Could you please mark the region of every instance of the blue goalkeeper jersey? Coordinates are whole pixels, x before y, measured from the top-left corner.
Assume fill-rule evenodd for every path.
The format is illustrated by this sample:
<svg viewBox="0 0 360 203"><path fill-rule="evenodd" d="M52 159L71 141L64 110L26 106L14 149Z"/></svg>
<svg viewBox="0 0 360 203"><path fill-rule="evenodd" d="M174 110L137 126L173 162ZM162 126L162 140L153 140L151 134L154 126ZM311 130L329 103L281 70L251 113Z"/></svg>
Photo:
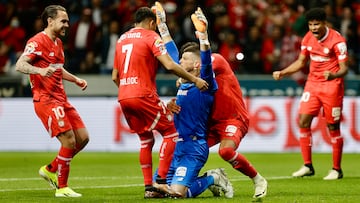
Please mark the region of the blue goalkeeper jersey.
<svg viewBox="0 0 360 203"><path fill-rule="evenodd" d="M179 139L183 139L184 141L191 140L199 140L199 142L206 142L206 136L208 120L211 110L214 98L214 94L218 88L214 75L211 62L211 50L205 51L200 51L201 60L201 64L200 77L206 81L209 85L208 90L204 91L200 91L195 85L194 83L187 83L181 84L178 90L176 103L182 108L179 114L175 114L174 119L175 125L178 131L179 135ZM179 61L176 57L176 52L174 55L174 50L178 51L170 47L169 49L169 44L167 42L167 49L169 53L177 63Z"/></svg>

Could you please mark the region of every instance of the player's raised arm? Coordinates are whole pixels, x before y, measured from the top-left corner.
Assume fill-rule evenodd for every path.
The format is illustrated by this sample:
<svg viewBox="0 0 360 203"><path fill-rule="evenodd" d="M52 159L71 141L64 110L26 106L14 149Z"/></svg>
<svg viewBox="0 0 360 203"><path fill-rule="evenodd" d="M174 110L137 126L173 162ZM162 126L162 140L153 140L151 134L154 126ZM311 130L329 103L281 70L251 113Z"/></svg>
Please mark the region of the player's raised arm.
<svg viewBox="0 0 360 203"><path fill-rule="evenodd" d="M206 80L209 84L209 90L214 91L216 91L218 87L217 86L214 75L215 75L212 68L211 55L211 50L210 43L208 39L207 29L208 27L208 22L203 12L199 6L196 11L191 15L191 19L195 27L196 31L196 35L199 40L200 46L200 54L201 62L200 77Z"/></svg>
<svg viewBox="0 0 360 203"><path fill-rule="evenodd" d="M200 49L201 51L205 51L210 49L210 44L208 38L207 30L208 26L208 22L203 12L199 6L196 11L191 15L191 19L195 27L196 31L196 36L199 40L200 44Z"/></svg>
<svg viewBox="0 0 360 203"><path fill-rule="evenodd" d="M152 10L156 15L156 21L158 30L162 39L169 54L173 60L177 63L179 63L179 52L175 43L173 40L166 23L166 15L165 11L162 6L161 3L157 2L155 2L155 5L151 8Z"/></svg>

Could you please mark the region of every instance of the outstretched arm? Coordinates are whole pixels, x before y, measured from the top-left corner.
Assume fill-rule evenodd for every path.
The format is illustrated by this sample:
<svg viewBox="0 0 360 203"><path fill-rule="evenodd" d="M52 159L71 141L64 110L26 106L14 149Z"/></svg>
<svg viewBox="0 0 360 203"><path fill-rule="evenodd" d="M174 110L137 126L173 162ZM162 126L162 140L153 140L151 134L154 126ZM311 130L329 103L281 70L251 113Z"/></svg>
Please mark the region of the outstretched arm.
<svg viewBox="0 0 360 203"><path fill-rule="evenodd" d="M208 22L203 12L199 6L198 8L192 16L191 14L191 18L196 30L196 35L199 40L200 44L200 49L201 67L200 74L201 78L205 79L209 84L209 90L214 92L217 88L217 84L214 77L214 73L212 68L211 55L211 50L210 43L208 39L207 29L208 27Z"/></svg>
<svg viewBox="0 0 360 203"><path fill-rule="evenodd" d="M152 11L156 14L157 22L157 26L161 37L165 44L165 46L169 54L173 60L177 63L179 63L179 53L176 45L172 38L166 23L166 15L165 11L160 3L156 1L154 6L152 7Z"/></svg>

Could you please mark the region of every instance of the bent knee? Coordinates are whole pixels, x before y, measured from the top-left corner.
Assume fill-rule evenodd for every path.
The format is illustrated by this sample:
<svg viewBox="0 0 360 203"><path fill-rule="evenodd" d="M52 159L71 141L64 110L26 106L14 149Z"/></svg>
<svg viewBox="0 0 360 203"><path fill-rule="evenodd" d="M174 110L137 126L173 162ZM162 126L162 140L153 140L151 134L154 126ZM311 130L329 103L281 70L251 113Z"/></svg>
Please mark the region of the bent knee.
<svg viewBox="0 0 360 203"><path fill-rule="evenodd" d="M234 149L230 147L224 147L226 148L221 148L219 149L219 153L220 157L226 161L228 161L232 159L236 153Z"/></svg>
<svg viewBox="0 0 360 203"><path fill-rule="evenodd" d="M187 194L187 187L182 185L174 184L176 185L171 185L171 190L170 195L171 197L180 198L186 198Z"/></svg>

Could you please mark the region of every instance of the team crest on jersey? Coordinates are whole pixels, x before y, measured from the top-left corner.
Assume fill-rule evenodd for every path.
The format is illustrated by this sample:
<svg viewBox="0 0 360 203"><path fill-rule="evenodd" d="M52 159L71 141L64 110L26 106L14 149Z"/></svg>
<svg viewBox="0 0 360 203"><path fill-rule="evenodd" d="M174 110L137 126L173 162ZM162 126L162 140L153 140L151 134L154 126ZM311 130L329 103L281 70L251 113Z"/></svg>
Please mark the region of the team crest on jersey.
<svg viewBox="0 0 360 203"><path fill-rule="evenodd" d="M63 120L58 120L58 123L59 127L64 127L64 125L65 125Z"/></svg>
<svg viewBox="0 0 360 203"><path fill-rule="evenodd" d="M24 54L27 55L31 54L35 52L36 47L38 47L38 44L35 42L31 42L27 44L24 51Z"/></svg>
<svg viewBox="0 0 360 203"><path fill-rule="evenodd" d="M325 54L328 54L330 50L329 49L325 47L323 51Z"/></svg>
<svg viewBox="0 0 360 203"><path fill-rule="evenodd" d="M168 121L172 122L173 120L173 116L169 114L166 116Z"/></svg>

